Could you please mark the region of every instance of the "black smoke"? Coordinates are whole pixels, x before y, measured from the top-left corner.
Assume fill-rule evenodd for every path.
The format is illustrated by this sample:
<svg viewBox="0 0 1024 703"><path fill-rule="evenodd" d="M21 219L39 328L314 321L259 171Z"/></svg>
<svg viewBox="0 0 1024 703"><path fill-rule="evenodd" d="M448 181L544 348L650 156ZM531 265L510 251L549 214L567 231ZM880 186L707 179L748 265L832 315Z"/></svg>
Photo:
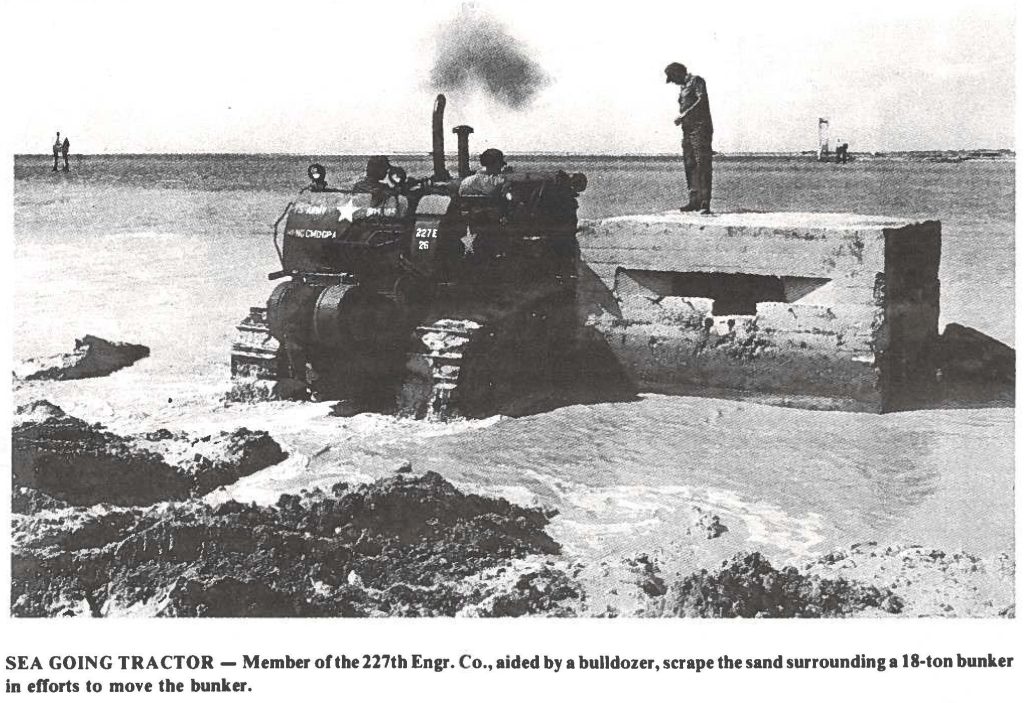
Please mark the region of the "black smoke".
<svg viewBox="0 0 1024 703"><path fill-rule="evenodd" d="M480 89L496 100L516 110L529 106L538 92L551 81L539 64L530 57L524 44L510 34L502 24L479 9L464 6L460 13L438 32L435 57L430 76L431 86L438 91L467 92Z"/></svg>

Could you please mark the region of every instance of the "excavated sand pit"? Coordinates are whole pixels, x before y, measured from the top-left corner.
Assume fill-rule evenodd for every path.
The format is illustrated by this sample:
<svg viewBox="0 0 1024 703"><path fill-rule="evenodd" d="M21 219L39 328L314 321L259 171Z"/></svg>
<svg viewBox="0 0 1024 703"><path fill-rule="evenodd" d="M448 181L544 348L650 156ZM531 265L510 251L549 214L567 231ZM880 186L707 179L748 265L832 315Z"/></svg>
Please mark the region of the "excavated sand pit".
<svg viewBox="0 0 1024 703"><path fill-rule="evenodd" d="M672 545L593 562L565 552L547 530L556 513L461 491L435 471L416 476L406 462L394 476L355 486L339 482L330 489L282 493L271 506L203 498L208 492L283 461L287 455L268 433L241 429L202 436L164 429L135 435L119 435L69 415L45 400L18 408L13 436L12 615L23 617L94 616L258 617L263 616L659 616L682 617L1014 616L1013 561L1010 556L984 560L967 553L864 543L791 566L759 552L737 554L716 569L680 570L676 558L684 553L711 565L742 546L716 546L734 531L718 516L694 505L689 526Z"/></svg>

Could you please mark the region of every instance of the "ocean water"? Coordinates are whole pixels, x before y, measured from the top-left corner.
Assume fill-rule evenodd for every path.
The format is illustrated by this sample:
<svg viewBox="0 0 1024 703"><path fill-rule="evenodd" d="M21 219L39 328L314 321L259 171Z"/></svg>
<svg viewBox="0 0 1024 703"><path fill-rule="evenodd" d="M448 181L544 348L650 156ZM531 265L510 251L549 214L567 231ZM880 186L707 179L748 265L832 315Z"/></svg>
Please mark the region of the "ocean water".
<svg viewBox="0 0 1024 703"><path fill-rule="evenodd" d="M346 419L328 417L325 403L223 407L233 326L274 287L265 274L278 268L270 227L305 179L309 162L325 163L331 183L346 184L360 175L366 157L249 155L183 155L179 156L88 156L73 160L71 173L51 173L48 157L16 157L14 162L15 286L13 323L15 360L65 351L84 333L150 345L152 357L105 379L15 387L16 404L42 396L79 416L126 432L168 426L204 431L241 425L269 430L293 452L287 463L245 479L216 497L273 501L280 491L385 475L404 459L440 473L461 486L558 508L551 530L572 554L593 557L641 549L671 551L694 505L713 511L729 526L728 548L757 548L791 560L868 539L992 553L1013 550L1013 409L927 410L881 416L786 409L712 399L646 395L635 402L567 407L539 415L437 425L369 415ZM1010 344L1014 333L1014 162L1006 161L929 162L906 160L860 160L842 167L794 158L721 158L716 161L714 209L854 212L942 220L941 323L960 322ZM678 158L594 157L511 157L519 171L563 168L588 174L579 215L590 218L677 208L683 197L682 164ZM414 175L430 171L424 156L393 157Z"/></svg>

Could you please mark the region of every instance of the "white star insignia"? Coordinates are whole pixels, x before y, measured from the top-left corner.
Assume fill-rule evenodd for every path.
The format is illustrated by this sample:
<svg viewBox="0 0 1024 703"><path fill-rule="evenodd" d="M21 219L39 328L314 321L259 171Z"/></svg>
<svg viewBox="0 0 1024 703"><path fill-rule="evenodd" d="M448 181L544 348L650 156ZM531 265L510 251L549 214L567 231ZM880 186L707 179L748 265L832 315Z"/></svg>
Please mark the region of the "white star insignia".
<svg viewBox="0 0 1024 703"><path fill-rule="evenodd" d="M477 236L475 233L467 229L466 235L460 239L464 247L464 255L467 256L470 254L474 253L474 242Z"/></svg>
<svg viewBox="0 0 1024 703"><path fill-rule="evenodd" d="M356 218L356 214L364 210L364 208L355 204L353 199L349 198L348 202L338 207L339 214L338 219L339 221L346 221L353 222Z"/></svg>

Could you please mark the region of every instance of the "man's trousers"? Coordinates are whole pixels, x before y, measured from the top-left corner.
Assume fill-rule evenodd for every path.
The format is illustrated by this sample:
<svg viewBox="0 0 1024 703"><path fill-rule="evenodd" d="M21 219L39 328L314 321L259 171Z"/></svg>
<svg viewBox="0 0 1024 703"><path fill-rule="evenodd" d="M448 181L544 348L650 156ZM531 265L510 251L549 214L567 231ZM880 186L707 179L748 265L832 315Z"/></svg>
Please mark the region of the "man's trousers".
<svg viewBox="0 0 1024 703"><path fill-rule="evenodd" d="M710 207L712 191L712 128L698 127L683 130L682 146L686 179L689 192L689 206L694 207Z"/></svg>

